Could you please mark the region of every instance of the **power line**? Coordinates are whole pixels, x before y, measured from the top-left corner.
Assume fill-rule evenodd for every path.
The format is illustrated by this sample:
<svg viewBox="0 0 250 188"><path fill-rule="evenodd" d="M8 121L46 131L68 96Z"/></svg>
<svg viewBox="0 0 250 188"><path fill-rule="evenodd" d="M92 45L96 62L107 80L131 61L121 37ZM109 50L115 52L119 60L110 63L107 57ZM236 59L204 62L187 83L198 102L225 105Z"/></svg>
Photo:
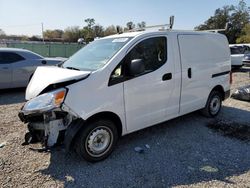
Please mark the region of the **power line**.
<svg viewBox="0 0 250 188"><path fill-rule="evenodd" d="M7 28L20 27L28 27L37 26L41 26L41 23L37 23L35 24L31 24L17 25L8 25L6 26L0 25L0 28Z"/></svg>

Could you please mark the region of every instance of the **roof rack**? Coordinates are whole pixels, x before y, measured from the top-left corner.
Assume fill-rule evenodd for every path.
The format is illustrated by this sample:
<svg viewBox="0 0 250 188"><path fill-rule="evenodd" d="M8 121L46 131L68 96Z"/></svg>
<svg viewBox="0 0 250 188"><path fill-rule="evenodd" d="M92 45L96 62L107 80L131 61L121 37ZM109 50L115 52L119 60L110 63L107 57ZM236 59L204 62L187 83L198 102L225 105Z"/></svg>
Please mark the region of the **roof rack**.
<svg viewBox="0 0 250 188"><path fill-rule="evenodd" d="M229 29L231 26L232 25L228 22L227 22L224 29L218 29L204 30L195 30L198 31L211 32L219 33L217 32L221 31L225 31L229 30Z"/></svg>
<svg viewBox="0 0 250 188"><path fill-rule="evenodd" d="M149 26L138 28L131 28L125 32L132 32L141 31L145 31L146 29L159 28L159 31L163 31L170 30L173 28L174 20L174 16L170 16L169 24L155 25ZM117 33L119 34L123 33L120 31L120 27L119 26L115 29L117 29Z"/></svg>
<svg viewBox="0 0 250 188"><path fill-rule="evenodd" d="M169 20L169 24L155 25L149 26L138 28L131 28L128 30L124 32L132 32L141 31L145 31L146 29L159 28L158 30L161 31L169 31L173 29L174 21L174 16L170 16ZM225 28L221 29L202 30L190 30L188 31L192 31L209 32L214 32L216 33L229 30L229 29L231 26L230 22L226 23ZM123 30L122 32L119 26L117 26L117 33L119 34L123 33Z"/></svg>

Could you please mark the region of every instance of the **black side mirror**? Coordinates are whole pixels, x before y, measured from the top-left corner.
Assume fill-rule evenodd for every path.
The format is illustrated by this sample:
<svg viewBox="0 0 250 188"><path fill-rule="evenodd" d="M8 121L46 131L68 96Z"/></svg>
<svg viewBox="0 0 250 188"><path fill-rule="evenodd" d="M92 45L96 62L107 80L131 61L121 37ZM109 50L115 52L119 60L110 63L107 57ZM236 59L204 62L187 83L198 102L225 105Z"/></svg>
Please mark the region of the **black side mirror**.
<svg viewBox="0 0 250 188"><path fill-rule="evenodd" d="M135 59L131 61L129 68L129 72L131 76L135 76L143 73L144 71L145 73L145 67L144 63L142 59Z"/></svg>
<svg viewBox="0 0 250 188"><path fill-rule="evenodd" d="M41 64L42 63L43 64L47 64L46 60L42 60Z"/></svg>

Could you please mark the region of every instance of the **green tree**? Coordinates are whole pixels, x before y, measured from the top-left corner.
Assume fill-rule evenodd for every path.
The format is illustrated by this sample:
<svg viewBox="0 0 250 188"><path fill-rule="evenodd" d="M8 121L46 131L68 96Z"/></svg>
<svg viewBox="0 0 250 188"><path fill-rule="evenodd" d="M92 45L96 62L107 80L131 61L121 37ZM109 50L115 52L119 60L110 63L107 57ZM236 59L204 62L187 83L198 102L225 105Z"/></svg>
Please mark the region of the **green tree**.
<svg viewBox="0 0 250 188"><path fill-rule="evenodd" d="M92 27L93 25L94 27L95 23L95 19L91 18L88 18L84 20L87 24L87 26L90 30Z"/></svg>
<svg viewBox="0 0 250 188"><path fill-rule="evenodd" d="M112 35L117 33L116 27L114 25L110 25L112 26L109 26L105 29L104 34L106 36Z"/></svg>
<svg viewBox="0 0 250 188"><path fill-rule="evenodd" d="M57 29L55 30L46 30L44 33L44 37L47 39L51 39L49 40L56 39L62 38L63 32L62 30Z"/></svg>
<svg viewBox="0 0 250 188"><path fill-rule="evenodd" d="M63 40L67 42L77 42L77 41L80 37L81 39L82 33L78 26L74 26L72 27L67 27L64 31L63 35L62 36Z"/></svg>
<svg viewBox="0 0 250 188"><path fill-rule="evenodd" d="M198 30L220 29L224 28L226 24L226 23L230 23L230 27L228 31L225 32L226 36L227 36L230 43L235 43L237 38L240 37L243 27L248 23L250 18L249 13L249 8L244 1L245 0L240 0L238 5L234 6L235 5L229 5L222 7L224 8L219 8L215 10L214 16L212 16L202 24L194 28Z"/></svg>
<svg viewBox="0 0 250 188"><path fill-rule="evenodd" d="M93 41L95 37L95 33L94 32L93 27L95 23L95 19L91 18L88 18L84 20L87 25L88 26L83 27L83 28L82 32L85 40L87 42Z"/></svg>
<svg viewBox="0 0 250 188"><path fill-rule="evenodd" d="M96 25L94 25L92 29L93 29L94 37L103 37L104 35L104 30L103 26L102 26L98 24Z"/></svg>
<svg viewBox="0 0 250 188"><path fill-rule="evenodd" d="M250 43L250 23L248 24L246 24L242 30L241 35L238 39L237 37L236 43Z"/></svg>
<svg viewBox="0 0 250 188"><path fill-rule="evenodd" d="M5 32L1 29L0 30L0 36L5 36Z"/></svg>
<svg viewBox="0 0 250 188"><path fill-rule="evenodd" d="M128 21L126 25L128 30L130 29L134 29L135 28L135 24L131 21L129 21L129 23Z"/></svg>
<svg viewBox="0 0 250 188"><path fill-rule="evenodd" d="M140 22L137 24L138 29L139 28L145 28L146 26L146 22L144 21Z"/></svg>

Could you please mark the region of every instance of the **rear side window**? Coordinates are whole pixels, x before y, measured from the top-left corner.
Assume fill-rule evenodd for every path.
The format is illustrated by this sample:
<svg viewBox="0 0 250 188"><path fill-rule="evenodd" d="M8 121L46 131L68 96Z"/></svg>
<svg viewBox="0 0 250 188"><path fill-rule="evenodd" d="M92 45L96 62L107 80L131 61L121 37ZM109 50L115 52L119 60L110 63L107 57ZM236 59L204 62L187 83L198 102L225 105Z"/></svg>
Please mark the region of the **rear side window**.
<svg viewBox="0 0 250 188"><path fill-rule="evenodd" d="M237 54L246 54L250 53L250 47L244 45L242 46L234 46L230 47L230 50L232 55Z"/></svg>
<svg viewBox="0 0 250 188"><path fill-rule="evenodd" d="M149 72L157 69L163 65L166 62L167 58L167 41L166 37L154 37L156 38L151 38L143 40L143 41L138 44L130 51L128 55L130 60L138 59L142 59L144 61L145 65L145 71Z"/></svg>
<svg viewBox="0 0 250 188"><path fill-rule="evenodd" d="M13 63L23 60L25 59L21 56L15 53L11 52L0 52L0 64L4 64Z"/></svg>

